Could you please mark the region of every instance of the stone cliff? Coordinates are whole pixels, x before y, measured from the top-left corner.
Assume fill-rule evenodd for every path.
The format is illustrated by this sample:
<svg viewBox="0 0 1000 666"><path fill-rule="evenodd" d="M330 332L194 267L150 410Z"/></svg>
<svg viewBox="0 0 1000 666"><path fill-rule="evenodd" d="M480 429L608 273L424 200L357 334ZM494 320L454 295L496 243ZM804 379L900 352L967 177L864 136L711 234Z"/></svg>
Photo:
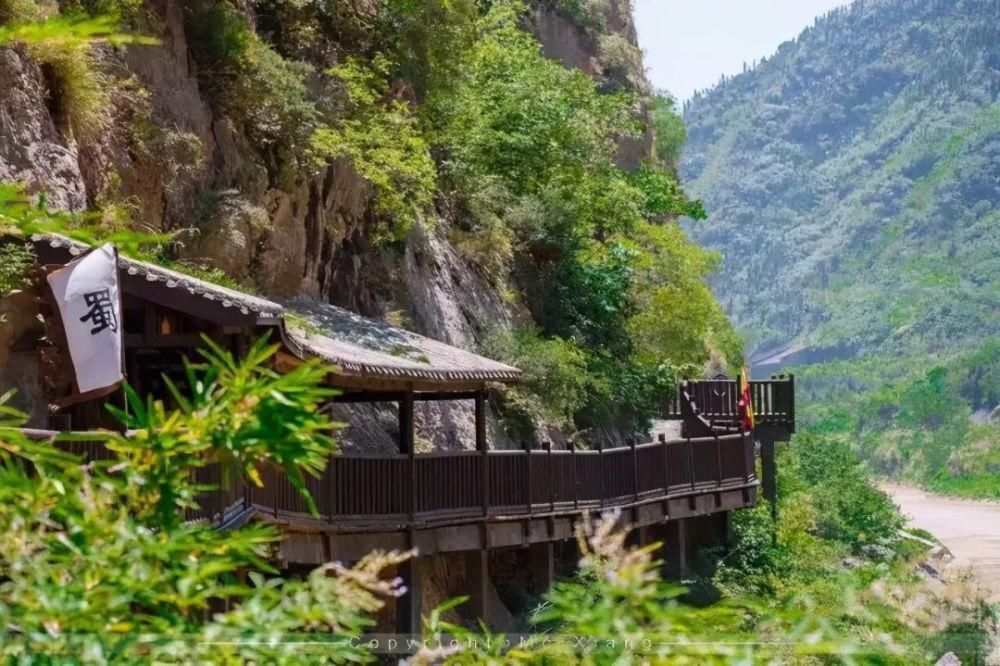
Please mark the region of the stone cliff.
<svg viewBox="0 0 1000 666"><path fill-rule="evenodd" d="M178 0L147 0L144 6L159 44L98 48L97 58L111 92L110 120L98 131L79 136L62 118L57 82L23 45L0 49L0 180L24 182L31 192L43 193L49 207L69 211L97 210L113 219L116 210L126 209L128 219L143 229L177 234L171 251L177 258L203 268L215 269L271 298L306 296L332 302L373 318L392 320L427 335L464 348L476 348L485 329L509 325L519 314L494 284L454 248L448 237L449 211L438 209L436 224L414 227L402 242L389 246L374 244L370 236L372 198L369 185L345 160L335 160L320 169L296 171L278 179L269 174L267 160L232 120L214 106L199 82L186 9ZM614 86L615 72L601 63L602 36L579 26L546 2L539 2L530 18L547 55L591 74L607 86ZM455 447L471 441L471 420L464 407L427 407L422 435L438 446ZM357 413L344 445L368 447L392 446L379 413ZM611 2L607 8L607 30L636 46L628 3ZM651 136L621 142L620 161L634 166L651 151Z"/></svg>

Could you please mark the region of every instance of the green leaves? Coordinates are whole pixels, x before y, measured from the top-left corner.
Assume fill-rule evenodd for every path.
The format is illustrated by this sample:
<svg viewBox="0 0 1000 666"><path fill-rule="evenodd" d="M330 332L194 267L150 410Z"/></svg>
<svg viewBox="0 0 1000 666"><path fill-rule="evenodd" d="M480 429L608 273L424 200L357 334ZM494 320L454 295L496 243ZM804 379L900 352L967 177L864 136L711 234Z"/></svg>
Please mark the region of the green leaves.
<svg viewBox="0 0 1000 666"><path fill-rule="evenodd" d="M427 141L419 129L416 118L406 102L391 98L389 88L390 62L381 55L366 63L356 58L349 58L326 72L342 85L344 99L334 124L316 129L310 140L310 147L319 162L326 163L333 159L348 159L352 166L374 189L375 210L390 219L388 237L402 239L413 223L424 218L432 202L436 178L436 170ZM375 241L381 240L380 230L371 230Z"/></svg>
<svg viewBox="0 0 1000 666"><path fill-rule="evenodd" d="M29 442L19 429L25 416L7 406L8 395L0 397L0 614L0 656L14 660L86 661L90 663L179 662L247 663L337 663L369 660L367 652L346 639L371 626L368 616L398 591L398 583L382 581L382 571L400 564L409 555L373 553L350 570L334 564L321 567L303 580L274 579L270 556L279 536L271 526L256 524L221 531L208 522L186 520L185 510L197 508L200 493L222 489L199 472L223 464L259 482L258 469L272 465L305 494L304 475L319 473L333 448L332 423L317 409L333 392L324 386L328 368L309 362L281 375L269 368L276 348L262 339L253 345L242 361L208 340L203 364L188 364L184 380L171 389L177 408L129 392L129 416L119 413L137 431L130 437L108 432L87 437L104 442L114 455L85 463L48 442ZM305 632L324 645L303 657L300 646L285 645L289 636ZM252 587L241 581L244 573L256 583Z"/></svg>
<svg viewBox="0 0 1000 666"><path fill-rule="evenodd" d="M186 395L168 378L164 378L177 407L173 410L150 398L144 402L132 389L127 391L130 411L109 408L130 428L139 430L134 437L116 437L108 445L126 460L149 488L150 519L160 525L180 518L184 510L197 506L197 494L203 490L186 480L191 471L216 463L256 485L261 485L261 467L273 466L301 493L311 511L317 510L306 488L306 475L317 476L325 470L327 457L336 449L332 436L335 425L315 409L336 393L322 384L330 370L319 362L306 362L283 374L270 369L268 363L281 345L268 345L264 337L256 342L241 361L206 337L203 364L185 362Z"/></svg>

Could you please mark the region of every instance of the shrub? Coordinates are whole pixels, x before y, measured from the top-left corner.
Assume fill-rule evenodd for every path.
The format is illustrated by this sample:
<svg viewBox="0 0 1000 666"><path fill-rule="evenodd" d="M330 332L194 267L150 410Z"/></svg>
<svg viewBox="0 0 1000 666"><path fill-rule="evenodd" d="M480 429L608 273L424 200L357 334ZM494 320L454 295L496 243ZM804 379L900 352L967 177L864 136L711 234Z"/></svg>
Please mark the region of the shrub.
<svg viewBox="0 0 1000 666"><path fill-rule="evenodd" d="M0 298L15 290L24 288L26 279L25 272L34 261L34 253L24 244L13 242L0 245Z"/></svg>
<svg viewBox="0 0 1000 666"><path fill-rule="evenodd" d="M352 57L327 72L343 86L343 102L333 126L317 128L310 140L311 150L321 162L340 157L349 160L355 169L373 188L376 211L394 220L389 232L396 237L404 235L410 225L422 217L432 202L436 173L428 145L416 124L416 120L405 102L389 98L388 79L390 64L384 57L377 57L368 64Z"/></svg>
<svg viewBox="0 0 1000 666"><path fill-rule="evenodd" d="M602 34L598 40L598 57L603 67L605 76L624 85L630 90L644 94L649 86L645 76L642 51L637 47L626 37L618 33Z"/></svg>
<svg viewBox="0 0 1000 666"><path fill-rule="evenodd" d="M47 40L29 45L29 52L42 68L48 89L48 94L57 124L75 140L88 140L94 138L109 125L107 92L110 83L106 75L102 73L89 43L74 41Z"/></svg>
<svg viewBox="0 0 1000 666"><path fill-rule="evenodd" d="M225 0L208 0L194 7L187 22L193 54L199 65L198 73L203 86L225 113L240 123L266 160L272 178L287 185L292 177L289 167L306 161L300 155L304 153L314 130L321 122L321 115L304 79L314 71L307 63L287 60L261 39L252 29L246 16Z"/></svg>
<svg viewBox="0 0 1000 666"><path fill-rule="evenodd" d="M596 34L604 29L606 24L606 15L613 0L549 0L555 9L568 17L583 29L592 34Z"/></svg>
<svg viewBox="0 0 1000 666"><path fill-rule="evenodd" d="M822 507L816 527L825 538L842 542L857 553L866 549L892 547L899 542L899 530L906 524L899 510L888 495L874 486L871 477L843 437L821 437L806 433L795 437L792 446L791 476L800 475L803 485L810 487L817 507Z"/></svg>
<svg viewBox="0 0 1000 666"><path fill-rule="evenodd" d="M484 179L479 189L468 194L458 227L451 231L450 241L463 256L479 265L494 284L502 285L506 282L514 252L515 232L511 227L524 223L534 224L525 218L518 219L519 212L510 208L510 194L502 184L493 179ZM505 214L510 222L504 219Z"/></svg>
<svg viewBox="0 0 1000 666"><path fill-rule="evenodd" d="M487 356L519 367L524 373L521 383L504 388L501 394L507 428L516 436L527 437L533 435L533 423L543 423L558 427L566 427L572 425L574 414L585 404L589 392L594 388L594 380L587 371L587 356L573 341L559 338L543 338L534 328L522 328L512 331L495 330L487 337L482 350Z"/></svg>

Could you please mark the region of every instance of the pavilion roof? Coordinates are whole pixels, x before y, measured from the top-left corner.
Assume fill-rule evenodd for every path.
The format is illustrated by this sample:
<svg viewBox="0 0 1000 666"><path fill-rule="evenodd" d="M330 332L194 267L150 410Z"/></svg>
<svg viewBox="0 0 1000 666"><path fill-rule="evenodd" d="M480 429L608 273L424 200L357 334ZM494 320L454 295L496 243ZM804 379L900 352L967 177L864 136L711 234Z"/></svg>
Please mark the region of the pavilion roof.
<svg viewBox="0 0 1000 666"><path fill-rule="evenodd" d="M521 377L521 370L399 327L369 319L339 307L316 301L299 299L286 303L286 308L302 317L306 324L302 325L293 318L286 318L286 332L294 344L306 351L340 367L345 374L360 376L373 376L391 380L407 380L505 382L515 381Z"/></svg>
<svg viewBox="0 0 1000 666"><path fill-rule="evenodd" d="M118 265L123 273L123 290L141 296L146 284L159 289L158 295L170 294L169 307L182 308L186 299L194 299L197 311L210 313L217 308L220 315L231 308L251 317L259 325L280 326L285 344L299 358L318 357L338 366L342 375L363 379L378 379L399 382L461 383L478 382L510 382L520 378L521 370L399 327L376 321L330 304L300 298L283 304L226 287L147 262L120 256ZM74 257L90 249L86 245L62 236L48 234L35 237L35 242L66 250Z"/></svg>

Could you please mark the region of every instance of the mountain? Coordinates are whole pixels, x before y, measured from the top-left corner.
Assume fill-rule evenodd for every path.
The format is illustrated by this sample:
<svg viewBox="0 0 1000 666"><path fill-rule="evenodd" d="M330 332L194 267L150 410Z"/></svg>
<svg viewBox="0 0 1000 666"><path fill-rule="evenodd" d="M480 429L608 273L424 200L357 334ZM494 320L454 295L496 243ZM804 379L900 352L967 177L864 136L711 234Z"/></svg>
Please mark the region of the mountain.
<svg viewBox="0 0 1000 666"><path fill-rule="evenodd" d="M963 350L1000 331L1000 4L995 0L860 0L823 16L769 58L691 99L684 110L689 139L680 170L692 195L703 198L710 220L690 226L696 240L725 254L715 290L751 343L755 360L786 361L946 354Z"/></svg>

